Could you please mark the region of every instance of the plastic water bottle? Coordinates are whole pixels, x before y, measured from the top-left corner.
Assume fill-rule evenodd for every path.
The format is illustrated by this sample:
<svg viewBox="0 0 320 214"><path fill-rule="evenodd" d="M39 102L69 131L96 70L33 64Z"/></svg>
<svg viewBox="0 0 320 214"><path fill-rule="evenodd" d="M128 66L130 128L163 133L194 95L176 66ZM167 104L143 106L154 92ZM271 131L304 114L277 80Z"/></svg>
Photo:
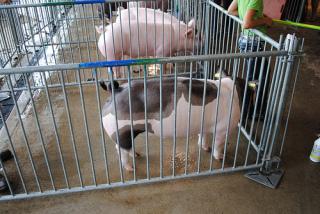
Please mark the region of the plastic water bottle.
<svg viewBox="0 0 320 214"><path fill-rule="evenodd" d="M314 143L314 145L312 151L310 155L310 160L314 162L320 162L320 135L319 137Z"/></svg>

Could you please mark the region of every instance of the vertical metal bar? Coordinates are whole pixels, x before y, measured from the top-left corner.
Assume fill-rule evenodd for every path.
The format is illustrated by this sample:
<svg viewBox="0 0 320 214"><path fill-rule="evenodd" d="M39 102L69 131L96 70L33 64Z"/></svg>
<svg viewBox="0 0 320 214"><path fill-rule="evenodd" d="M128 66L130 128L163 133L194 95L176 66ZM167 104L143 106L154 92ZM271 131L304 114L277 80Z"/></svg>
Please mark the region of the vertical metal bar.
<svg viewBox="0 0 320 214"><path fill-rule="evenodd" d="M219 28L218 24L219 16L219 12L217 15L217 10L215 7L214 12L214 17L216 20L214 22L214 29L215 31L213 39L214 41L214 54L218 54L219 53L218 44L218 28ZM216 72L216 66L217 60L215 60L214 63L214 72Z"/></svg>
<svg viewBox="0 0 320 214"><path fill-rule="evenodd" d="M149 158L149 153L148 136L148 112L147 95L147 68L145 64L144 67L144 107L145 125L145 143L146 155L147 167L146 165L147 173L147 178L148 180L150 179L150 175Z"/></svg>
<svg viewBox="0 0 320 214"><path fill-rule="evenodd" d="M113 72L112 67L109 67L108 70L109 78L111 82L111 89L112 97L113 109L115 114L116 128L116 139L118 154L119 167L120 173L120 178L122 183L124 183L124 177L123 173L122 160L120 147L118 122L117 105L115 95L114 81L113 74L114 76Z"/></svg>
<svg viewBox="0 0 320 214"><path fill-rule="evenodd" d="M160 117L160 178L163 178L163 64L161 64L160 67L160 75L159 79L160 83L160 113L159 111Z"/></svg>
<svg viewBox="0 0 320 214"><path fill-rule="evenodd" d="M296 20L294 21L299 22L300 22L302 18L305 8L306 0L302 0L301 2L300 11L298 11L298 15Z"/></svg>
<svg viewBox="0 0 320 214"><path fill-rule="evenodd" d="M242 59L238 58L234 60L233 71L234 74L235 72L235 78L238 78L240 70L240 66L241 60ZM233 168L235 168L238 152L238 151L240 140L237 140L236 143L235 147L234 160ZM241 98L239 94L238 93L239 104L240 112L241 110L241 105L240 107L241 99ZM241 124L240 123L237 125L241 127Z"/></svg>
<svg viewBox="0 0 320 214"><path fill-rule="evenodd" d="M87 143L89 155L91 165L92 175L93 181L95 186L97 185L96 180L95 169L92 152L90 136L89 135L89 131L87 117L85 104L83 94L82 82L80 74L80 69L77 69L77 73L79 81L78 85L79 85L80 94L80 98L82 107L83 117L84 122L87 141Z"/></svg>
<svg viewBox="0 0 320 214"><path fill-rule="evenodd" d="M91 20L91 25L94 26L95 24L95 20L94 20L95 18L93 8L94 5L92 3L91 8L92 17ZM97 43L95 46L96 58L97 62L99 59L99 55L98 46ZM93 39L94 41L98 41L97 37L97 33L95 30L93 34ZM93 73L96 74L93 76L95 76L94 78L98 79L99 75L97 73ZM97 68L96 70L95 68L95 72L98 72Z"/></svg>
<svg viewBox="0 0 320 214"><path fill-rule="evenodd" d="M129 27L128 25L129 29L129 40L130 48L129 50L130 56L128 57L132 58L132 36L131 25L131 21L130 10L131 12L130 7L128 10L128 17L129 15L128 23ZM130 4L129 1L128 4ZM129 7L129 5L127 6Z"/></svg>
<svg viewBox="0 0 320 214"><path fill-rule="evenodd" d="M78 20L76 19L78 19L76 10L78 6L74 5L72 8L74 15L74 19L75 19L74 21L76 29L76 36L77 36L76 38L78 50L79 58L79 62L83 62L82 53L81 55L80 39L80 35L83 35L81 26L78 25ZM77 81L76 78L77 78L76 75L76 70L75 73L75 81ZM79 30L79 29L81 29L81 34ZM70 33L69 30L68 33ZM70 39L70 36L69 37Z"/></svg>
<svg viewBox="0 0 320 214"><path fill-rule="evenodd" d="M226 54L229 53L231 52L228 52L229 48L230 38L230 32L231 28L230 30L231 22L231 18L227 16L226 15L226 19L228 19L228 26L227 39L227 43L225 52ZM224 65L226 70L228 71L230 68L230 65L228 70L227 68L227 61L225 61L225 65ZM232 44L233 40L232 42L231 40L231 46ZM229 62L231 61L229 58ZM226 72L228 73L230 72Z"/></svg>
<svg viewBox="0 0 320 214"><path fill-rule="evenodd" d="M88 28L87 24L88 18L84 17L86 16L86 12L87 12L88 12L89 7L88 9L89 4L88 6L86 6L82 5L82 8L84 16L83 18L84 20L84 29L85 35L83 39L86 39L85 44L86 42L87 50L87 51L89 62L92 62L91 56L91 52L89 46L89 35ZM85 69L83 73L84 79L85 77ZM86 10L85 12L85 7L86 9Z"/></svg>
<svg viewBox="0 0 320 214"><path fill-rule="evenodd" d="M70 136L71 134L71 139L73 150L74 155L76 163L77 170L81 187L83 187L83 181L81 172L79 162L77 150L77 146L76 146L74 134L73 127L72 123L71 118L69 107L68 99L66 91L64 78L63 73L63 71L60 71L59 73L61 80L62 87L64 98L65 105L66 109L67 117L69 126Z"/></svg>
<svg viewBox="0 0 320 214"><path fill-rule="evenodd" d="M240 111L240 119L238 131L237 138L237 146L234 157L235 157L234 159L233 168L237 167L236 166L238 151L238 143L240 140L241 129L242 127L243 121L243 117L245 104L247 100L248 81L249 77L249 73L247 70L245 81L245 87L244 94L242 102L242 105ZM246 62L246 58L245 57L243 64L243 68L242 73L244 70ZM247 66L249 67L249 62Z"/></svg>
<svg viewBox="0 0 320 214"><path fill-rule="evenodd" d="M122 16L121 14L123 13L119 12L120 27L120 31L121 45L121 57L123 60L124 56L124 48L123 33L122 20ZM120 74L119 73L120 77L125 77L125 73L126 73L124 69L123 74L122 76L121 73L121 66L119 70Z"/></svg>
<svg viewBox="0 0 320 214"><path fill-rule="evenodd" d="M129 114L130 122L131 140L132 145L133 161L133 171L134 181L137 181L136 172L136 160L135 155L136 157L135 144L134 139L133 122L132 105L132 93L131 95L132 89L132 82L131 71L131 67L129 66L127 67L128 71L128 88L129 106Z"/></svg>
<svg viewBox="0 0 320 214"><path fill-rule="evenodd" d="M103 31L101 35L103 35L104 47L105 59L103 60L108 60L108 56L106 48L107 47L106 43L107 45L106 40L106 32L105 34L106 30L105 25L102 26L103 30ZM102 11L104 11L106 6L107 6L107 3L103 3L105 4L100 4L100 5L102 9ZM102 18L104 24L105 18L105 14L106 13L102 12ZM111 23L108 27L112 26L111 27L112 33L113 36L113 23Z"/></svg>
<svg viewBox="0 0 320 214"><path fill-rule="evenodd" d="M173 157L172 164L173 162L172 175L174 178L175 174L175 163L176 149L176 145L177 127L177 82L178 84L177 75L177 64L175 64L174 75L174 112L173 110L174 116L174 128L173 142L172 159Z"/></svg>
<svg viewBox="0 0 320 214"><path fill-rule="evenodd" d="M232 21L232 27L231 40L230 49L230 53L233 53L233 49L234 45L233 46L234 40L234 38L238 38L239 37L234 37L235 27L235 23L236 22ZM229 69L231 69L231 66L232 60L229 60ZM229 18L229 25L231 25L231 20L233 19ZM234 49L235 53L237 49L236 50L236 46L235 47L235 51ZM233 60L234 62L236 61L234 60ZM237 40L236 43L237 45Z"/></svg>
<svg viewBox="0 0 320 214"><path fill-rule="evenodd" d="M35 35L33 30L33 26L31 22L31 18L29 17L31 17L28 9L30 8L26 8L26 11L29 24L31 36L33 44L33 49L35 54L37 52L35 47L35 43L36 44L34 39ZM35 82L34 77L35 76L31 75L31 79L34 86L35 84ZM38 66L39 65L39 61L37 61ZM30 61L29 64L30 66Z"/></svg>
<svg viewBox="0 0 320 214"><path fill-rule="evenodd" d="M191 61L190 66L189 84L189 90L188 101L189 99L188 108L188 117L187 134L186 145L185 152L186 156L185 154L185 175L189 174L188 173L188 165L189 149L190 139L190 135L191 113L191 108L192 90L192 70L193 64Z"/></svg>
<svg viewBox="0 0 320 214"><path fill-rule="evenodd" d="M65 30L65 26L62 22L62 31L64 35L63 37L66 38L68 38L69 42L69 44L68 46L70 50L71 55L71 59L72 63L75 63L74 56L74 51L71 49L75 49L72 46L71 41L73 41L73 34L70 33L71 25L69 23L69 19L70 18L66 17L66 28ZM63 60L65 60L64 57L65 52L64 48L61 43L60 45L61 47ZM64 11L67 11L66 6L63 6ZM74 75L76 81L76 72L74 72ZM78 37L78 33L77 31L77 35ZM68 35L65 34L67 33Z"/></svg>
<svg viewBox="0 0 320 214"><path fill-rule="evenodd" d="M207 82L209 70L208 69L209 63L210 62L206 61L204 63L204 84L202 102L202 109L201 118L200 133L199 138L200 136L200 145L198 145L198 161L197 172L200 173L201 157L201 151L203 143L203 138L204 132L203 134L204 128L205 113L206 103L206 96ZM206 37L209 37L209 25L208 27L209 21L209 4L206 4L206 9L205 13L206 19L206 24L203 25L206 25L205 33ZM209 50L209 46L208 48L209 43L208 39L206 39L205 44L205 49L204 47L205 54L208 54Z"/></svg>
<svg viewBox="0 0 320 214"><path fill-rule="evenodd" d="M109 171L107 155L105 142L105 138L103 126L102 115L101 103L100 96L100 92L98 84L98 80L97 69L95 68L93 72L94 74L96 88L96 92L98 104L99 118L100 123L101 141L101 145L102 145L104 161L106 173L107 183L110 184L110 180Z"/></svg>
<svg viewBox="0 0 320 214"><path fill-rule="evenodd" d="M30 84L26 75L27 74L23 74L24 77L26 81L28 90L29 92L31 103L35 120L41 143L43 153L47 167L50 179L50 180L53 190L56 190L55 183L52 174L52 172L49 159L48 156L46 148L45 148L43 136L40 126L39 120L36 108L34 101L32 92L31 91Z"/></svg>
<svg viewBox="0 0 320 214"><path fill-rule="evenodd" d="M138 57L136 58L140 58L140 33L139 18L139 11L137 6L137 17L136 15L137 23L137 35L138 39L137 37L138 41Z"/></svg>
<svg viewBox="0 0 320 214"><path fill-rule="evenodd" d="M7 124L4 116L2 112L2 107L0 104L0 118L1 118L3 122L3 126L7 135L11 150L11 151L13 155L14 161L16 165L18 171L19 177L21 181L23 189L26 194L28 194L27 188L26 187L24 178L21 172L21 168L19 162L20 162L18 158L14 147L13 144ZM9 183L8 180L7 182Z"/></svg>
<svg viewBox="0 0 320 214"><path fill-rule="evenodd" d="M10 182L8 178L6 168L5 168L2 160L1 159L0 157L0 170L1 170L6 182L8 186L9 191L12 197L13 196L14 196L13 190L11 186Z"/></svg>
<svg viewBox="0 0 320 214"><path fill-rule="evenodd" d="M215 111L215 115L213 119L211 119L215 121L213 129L213 134L212 145L211 147L212 149L210 157L210 171L214 170L213 169L213 158L214 150L216 142L217 126L218 119L219 113L220 98L221 94L221 83L222 75L219 75L219 80L215 83L218 84L218 90L217 95L218 97Z"/></svg>
<svg viewBox="0 0 320 214"><path fill-rule="evenodd" d="M225 47L228 43L228 40L226 45L225 46L226 41L226 31L227 17L223 12L222 14L223 20L222 18L221 23L224 19L223 35L222 44L222 50L221 52L222 54L226 52L224 51L228 51L227 50L227 49L225 50ZM226 64L226 60L223 60L221 62L222 65L223 61L224 61L224 66L221 67L224 69L225 69Z"/></svg>
<svg viewBox="0 0 320 214"><path fill-rule="evenodd" d="M234 82L232 87L231 98L230 96L230 101L228 109L229 109L228 126L227 126L225 142L224 147L223 159L221 169L224 170L225 164L226 155L227 151L227 146L229 139L229 135L231 120L232 113L233 107L234 96L235 88L235 84L237 73L238 72L234 72L233 74L233 78ZM238 96L239 98L239 95Z"/></svg>
<svg viewBox="0 0 320 214"><path fill-rule="evenodd" d="M42 189L39 181L37 172L35 167L33 158L30 147L25 130L21 116L21 114L18 105L15 95L14 90L12 83L11 76L9 75L10 76L6 76L7 80L9 83L9 85L12 96L13 101L16 108L17 116L19 120L20 125L22 130L24 141L27 148L27 151L28 155L32 168L32 169L34 176L39 192L42 192Z"/></svg>

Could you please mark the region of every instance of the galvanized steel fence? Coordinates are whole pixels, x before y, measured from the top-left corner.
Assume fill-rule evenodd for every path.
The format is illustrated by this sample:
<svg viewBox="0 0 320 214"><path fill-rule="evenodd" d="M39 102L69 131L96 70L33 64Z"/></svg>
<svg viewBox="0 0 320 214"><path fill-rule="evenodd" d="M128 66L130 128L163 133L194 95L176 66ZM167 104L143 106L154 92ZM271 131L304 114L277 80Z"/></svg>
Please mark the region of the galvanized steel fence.
<svg viewBox="0 0 320 214"><path fill-rule="evenodd" d="M296 22L300 22L306 12L307 8L306 7L306 1L308 0L287 0L287 1L283 9L282 18L284 20L290 20Z"/></svg>
<svg viewBox="0 0 320 214"><path fill-rule="evenodd" d="M24 40L21 44L26 53L31 49L41 48L41 53L28 53L14 66L0 70L4 78L0 93L10 94L12 98L0 103L0 114L2 125L0 136L1 148L9 148L13 155L13 160L0 163L9 190L0 196L0 200L6 200L146 183L256 169L271 170L274 162L278 165L283 148L291 106L294 89L290 83L295 81L298 73L302 42L295 37L280 38L279 43L254 29L249 38L241 35L241 22L238 18L230 16L220 7L211 1L190 1L167 1L166 14L158 10L157 1L149 1L141 8L122 9L115 13L99 15L98 8L108 12L105 8L124 5L129 1L90 1L76 1L0 6L1 14L19 11L28 14L33 11L35 20L42 20L40 14L48 14L46 19L55 24L54 30L49 26L49 34L44 36L39 33L31 33L33 38L37 35L39 39ZM122 146L124 140L132 145L132 153L139 152L143 157L132 156L127 162L133 165L132 172L125 170L123 158L127 158ZM215 148L220 134L222 139L221 161L215 160ZM99 37L104 45L111 44L111 56L98 45ZM233 80L228 90L224 85L226 80L222 75L227 75ZM99 84L103 80L109 87L109 92L104 92ZM188 81L184 95L180 96L183 81ZM182 35L190 40L174 40L175 35ZM99 36L95 30L95 26L100 25L103 31ZM233 120L237 108L241 113L237 121ZM226 125L222 132L219 127L223 118ZM236 83L239 78L244 82L240 89ZM43 11L55 11L58 15L52 16ZM181 130L186 130L183 139L178 135ZM194 137L194 129L198 129L199 139ZM26 38L27 31L21 30L22 38ZM126 93L121 103L119 92ZM193 112L199 112L199 118L194 119ZM107 132L108 128L115 130L112 136ZM127 135L122 134L125 122ZM105 26L107 15L111 24ZM193 17L195 25L188 26ZM156 106L150 107L150 102L156 102ZM45 29L49 22L38 28ZM103 36L109 31L108 40ZM114 80L120 81L120 90L117 84ZM26 24L33 26L28 18ZM111 115L115 120L106 120ZM15 25L15 29L20 29L21 25ZM216 96L208 89L213 88ZM163 48L156 53L156 47ZM138 125L136 117L141 117ZM231 127L236 121L236 129ZM207 122L210 116L210 129ZM207 141L209 146L203 150ZM122 54L116 57L116 51ZM154 88L158 88L158 92L154 93ZM142 105L137 109L138 101ZM194 125L199 119L199 126ZM179 48L174 47L181 42ZM30 63L32 58L36 64ZM170 137L165 136L169 131Z"/></svg>

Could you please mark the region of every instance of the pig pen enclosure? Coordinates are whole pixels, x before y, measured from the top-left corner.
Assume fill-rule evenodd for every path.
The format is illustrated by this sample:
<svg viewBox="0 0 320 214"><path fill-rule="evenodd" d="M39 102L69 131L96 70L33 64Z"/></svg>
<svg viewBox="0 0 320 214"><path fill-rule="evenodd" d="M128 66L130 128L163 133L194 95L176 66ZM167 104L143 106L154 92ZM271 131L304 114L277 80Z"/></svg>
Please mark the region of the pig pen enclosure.
<svg viewBox="0 0 320 214"><path fill-rule="evenodd" d="M291 34L276 41L256 30L252 30L250 36L241 36L241 21L210 0L118 1L21 1L9 5L0 5L0 79L0 128L0 150L9 149L14 157L10 160L0 160L1 173L8 189L0 193L0 200L7 200L155 182L240 171L248 171L247 177L273 188L277 186L282 174L280 164L303 44L303 40ZM139 152L140 156L130 157L128 161L132 164L132 170L127 170L122 159L128 154L121 152L121 141L125 138L132 146L133 153ZM127 97L120 102L117 81ZM108 104L115 120L106 120ZM113 126L114 133L110 136L105 130L106 126ZM110 91L104 91L100 84L101 80L108 85ZM181 92L181 81L187 81L185 93ZM230 87L224 86L227 77L232 79ZM220 161L215 159L217 150ZM154 122L159 126L157 131Z"/></svg>

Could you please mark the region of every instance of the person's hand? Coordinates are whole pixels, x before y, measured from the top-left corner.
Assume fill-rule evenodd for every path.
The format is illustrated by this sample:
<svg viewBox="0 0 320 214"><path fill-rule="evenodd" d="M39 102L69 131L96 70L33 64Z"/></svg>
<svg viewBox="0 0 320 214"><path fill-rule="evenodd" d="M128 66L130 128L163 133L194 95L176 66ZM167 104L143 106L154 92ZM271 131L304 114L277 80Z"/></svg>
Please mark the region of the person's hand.
<svg viewBox="0 0 320 214"><path fill-rule="evenodd" d="M0 3L3 4L8 4L12 3L12 0L0 0Z"/></svg>
<svg viewBox="0 0 320 214"><path fill-rule="evenodd" d="M272 20L270 17L266 16L264 16L264 21L265 25L270 26L271 26L273 21Z"/></svg>

